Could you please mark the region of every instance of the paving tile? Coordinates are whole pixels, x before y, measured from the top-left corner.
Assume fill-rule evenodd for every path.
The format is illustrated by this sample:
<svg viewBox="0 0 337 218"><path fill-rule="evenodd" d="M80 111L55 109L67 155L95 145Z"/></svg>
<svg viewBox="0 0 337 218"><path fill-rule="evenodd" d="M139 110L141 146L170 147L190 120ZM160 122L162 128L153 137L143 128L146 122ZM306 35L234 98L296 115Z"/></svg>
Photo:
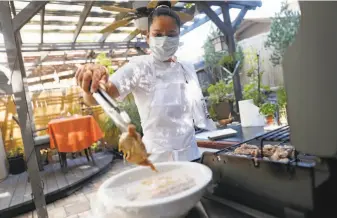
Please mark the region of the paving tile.
<svg viewBox="0 0 337 218"><path fill-rule="evenodd" d="M64 206L65 211L68 216L76 214L82 213L91 209L89 201L86 198L85 201L79 201L75 203L68 205Z"/></svg>
<svg viewBox="0 0 337 218"><path fill-rule="evenodd" d="M78 215L76 214L74 215L69 216L66 218L78 218Z"/></svg>
<svg viewBox="0 0 337 218"><path fill-rule="evenodd" d="M48 211L55 208L55 207L54 203L49 203L47 206L47 211Z"/></svg>
<svg viewBox="0 0 337 218"><path fill-rule="evenodd" d="M85 194L85 196L88 200L90 204L92 200L95 200L97 192L92 192L88 194Z"/></svg>
<svg viewBox="0 0 337 218"><path fill-rule="evenodd" d="M81 218L90 218L94 217L92 214L91 210L89 210L78 214L78 217Z"/></svg>
<svg viewBox="0 0 337 218"><path fill-rule="evenodd" d="M59 208L55 208L49 211L48 213L48 217L51 218L66 218L67 216L66 212L64 208L65 207L57 207Z"/></svg>
<svg viewBox="0 0 337 218"><path fill-rule="evenodd" d="M55 208L62 207L65 205L66 205L76 202L78 199L78 195L73 194L73 195L67 197L59 200L55 202L54 201Z"/></svg>
<svg viewBox="0 0 337 218"><path fill-rule="evenodd" d="M17 218L32 218L32 212L29 212L24 214L14 217Z"/></svg>

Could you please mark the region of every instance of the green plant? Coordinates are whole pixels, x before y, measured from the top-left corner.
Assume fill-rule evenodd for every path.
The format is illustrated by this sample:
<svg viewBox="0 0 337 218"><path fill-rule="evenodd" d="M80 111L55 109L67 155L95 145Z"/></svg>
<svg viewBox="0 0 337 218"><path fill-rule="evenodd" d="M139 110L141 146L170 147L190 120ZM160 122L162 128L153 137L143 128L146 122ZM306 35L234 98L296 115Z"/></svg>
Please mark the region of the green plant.
<svg viewBox="0 0 337 218"><path fill-rule="evenodd" d="M235 68L237 61L241 61L241 64L240 64L242 67L244 56L244 54L241 46L238 45L236 49L237 51L233 54L235 55L230 55L227 53L224 54L218 62L217 64L220 66L224 67L231 72L233 72Z"/></svg>
<svg viewBox="0 0 337 218"><path fill-rule="evenodd" d="M298 11L294 11L289 8L287 1L281 3L281 8L280 12L276 13L274 17L272 18L272 22L269 34L266 42L265 43L265 48L272 48L273 50L270 59L275 66L280 64L285 51L292 42L297 32L300 22L300 14Z"/></svg>
<svg viewBox="0 0 337 218"><path fill-rule="evenodd" d="M227 85L229 83L233 80L234 72L235 68L239 60L240 62L240 64L239 69L242 66L244 57L242 49L239 45L237 50L238 51L233 54L235 55L229 55L227 54L222 57L218 63L219 67L220 65L222 70L220 73L220 79L225 81Z"/></svg>
<svg viewBox="0 0 337 218"><path fill-rule="evenodd" d="M112 63L111 59L106 56L106 53L102 53L98 55L95 60L96 63L104 66L108 69L110 75L112 75L114 73L114 69L112 67Z"/></svg>
<svg viewBox="0 0 337 218"><path fill-rule="evenodd" d="M269 102L262 104L260 108L260 113L266 116L274 116L275 113L277 109L277 105L275 104L273 104Z"/></svg>
<svg viewBox="0 0 337 218"><path fill-rule="evenodd" d="M250 79L250 83L246 84L243 89L243 99L247 100L248 99L253 99L255 105L259 106L267 99L267 95L265 93L266 91L270 91L270 87L262 84L261 81L262 76L264 72L260 70L260 64L261 60L259 55L255 49L248 49L244 51L245 59L248 63L249 64L249 68L246 73L247 75Z"/></svg>
<svg viewBox="0 0 337 218"><path fill-rule="evenodd" d="M194 5L194 3L188 3L183 6L188 9L189 9L193 7Z"/></svg>
<svg viewBox="0 0 337 218"><path fill-rule="evenodd" d="M220 81L215 84L211 84L208 88L207 90L209 94L209 98L210 102L212 105L217 104L224 101L229 100L234 101L233 90L233 84L232 80L231 82L227 84L223 81Z"/></svg>
<svg viewBox="0 0 337 218"><path fill-rule="evenodd" d="M277 92L277 100L279 108L282 109L286 108L287 102L287 96L286 91L284 87L282 87L278 89Z"/></svg>
<svg viewBox="0 0 337 218"><path fill-rule="evenodd" d="M7 157L9 158L13 158L21 156L25 155L24 154L24 150L22 146L17 146L17 147L10 149L7 153Z"/></svg>
<svg viewBox="0 0 337 218"><path fill-rule="evenodd" d="M258 87L258 83L256 79L253 80L253 81L245 85L243 89L243 99L247 100L249 99L253 99L254 104L258 106L259 106L267 99L267 95L264 93L271 90L269 86L261 85L260 96L259 95Z"/></svg>

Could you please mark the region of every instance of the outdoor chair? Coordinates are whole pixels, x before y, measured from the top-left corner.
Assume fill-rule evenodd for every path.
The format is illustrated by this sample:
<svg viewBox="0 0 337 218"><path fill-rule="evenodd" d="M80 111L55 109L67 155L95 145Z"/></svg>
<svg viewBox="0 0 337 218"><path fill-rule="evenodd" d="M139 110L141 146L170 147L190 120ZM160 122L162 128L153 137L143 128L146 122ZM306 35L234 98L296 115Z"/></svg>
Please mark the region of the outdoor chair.
<svg viewBox="0 0 337 218"><path fill-rule="evenodd" d="M43 165L40 150L44 149L48 149L50 146L50 139L49 135L45 135L39 136L38 137L37 132L43 131L48 129L49 128L45 128L35 129L33 127L33 132L34 146L37 158L39 169L41 172L43 169ZM19 126L20 127L18 118L14 116L12 116L12 118Z"/></svg>

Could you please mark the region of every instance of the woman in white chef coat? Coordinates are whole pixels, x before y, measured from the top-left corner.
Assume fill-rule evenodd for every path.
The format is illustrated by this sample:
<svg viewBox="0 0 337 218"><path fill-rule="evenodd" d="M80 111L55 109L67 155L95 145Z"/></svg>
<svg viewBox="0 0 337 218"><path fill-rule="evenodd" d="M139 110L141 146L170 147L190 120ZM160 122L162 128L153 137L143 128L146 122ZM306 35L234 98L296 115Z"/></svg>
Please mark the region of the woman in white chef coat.
<svg viewBox="0 0 337 218"><path fill-rule="evenodd" d="M203 98L199 83L193 65L182 63L174 57L179 45L180 23L179 17L171 8L170 2L159 2L157 6L149 17L149 29L147 39L151 52L151 55L138 56L133 58L115 73L109 77L105 68L99 65L89 64L80 67L75 75L78 83L85 92L84 97L86 103L90 104L94 103L91 93L96 92L100 83L105 84L108 93L114 98L121 100L131 93L133 94L140 116L142 129L144 135L142 139L146 147L148 153L154 154L150 156L156 157L155 162L172 160L179 161L189 161L200 157L195 137L194 125L204 129L214 129L216 125L208 118L206 106L202 99Z"/></svg>

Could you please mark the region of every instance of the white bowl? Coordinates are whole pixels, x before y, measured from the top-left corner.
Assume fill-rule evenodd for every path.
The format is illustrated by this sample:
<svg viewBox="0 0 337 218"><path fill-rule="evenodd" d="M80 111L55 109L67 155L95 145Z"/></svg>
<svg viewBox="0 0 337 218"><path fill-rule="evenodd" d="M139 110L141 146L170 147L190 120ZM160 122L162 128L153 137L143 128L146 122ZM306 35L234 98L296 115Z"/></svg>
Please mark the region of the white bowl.
<svg viewBox="0 0 337 218"><path fill-rule="evenodd" d="M97 198L93 203L92 209L95 217L103 217L138 218L173 218L182 217L188 213L201 198L205 191L206 187L210 182L212 178L212 171L206 166L198 163L190 162L166 162L155 164L155 166L160 173L165 173L173 170L178 173L183 173L193 178L196 183L197 184L186 190L170 196L161 198L142 201L124 201L112 200L110 190L117 188L129 183L145 179L158 174L147 167L138 167L126 171L112 177L102 184L97 193Z"/></svg>

